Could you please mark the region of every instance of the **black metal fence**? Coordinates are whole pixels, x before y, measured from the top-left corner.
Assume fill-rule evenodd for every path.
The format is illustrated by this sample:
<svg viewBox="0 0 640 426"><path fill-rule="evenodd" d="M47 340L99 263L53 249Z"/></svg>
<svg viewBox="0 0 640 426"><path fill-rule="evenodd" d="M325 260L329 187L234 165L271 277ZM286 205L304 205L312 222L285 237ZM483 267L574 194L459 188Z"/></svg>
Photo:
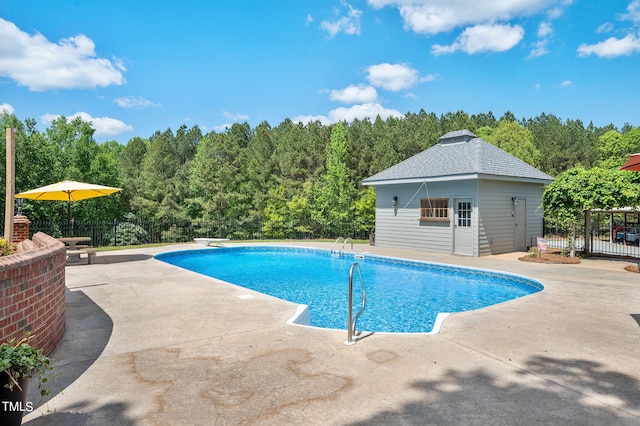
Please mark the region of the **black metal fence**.
<svg viewBox="0 0 640 426"><path fill-rule="evenodd" d="M557 221L545 219L544 235L548 247L568 252L573 248L578 254L583 253L608 256L621 257L640 258L640 223L630 215L623 213L593 213L589 214L590 231L587 239L586 233L585 218L577 221L575 227L570 225L562 225Z"/></svg>
<svg viewBox="0 0 640 426"><path fill-rule="evenodd" d="M364 225L358 222L344 223L331 222L323 223L311 220L304 222L263 223L262 221L206 221L198 220L188 221L135 219L109 222L74 222L71 226L66 222L31 222L30 235L40 231L55 237L90 237L93 247L135 245L161 243L191 242L195 238L228 238L234 240L302 239L318 239L325 238L334 239L341 236L345 238L350 237L354 239L368 239L371 231L365 229Z"/></svg>

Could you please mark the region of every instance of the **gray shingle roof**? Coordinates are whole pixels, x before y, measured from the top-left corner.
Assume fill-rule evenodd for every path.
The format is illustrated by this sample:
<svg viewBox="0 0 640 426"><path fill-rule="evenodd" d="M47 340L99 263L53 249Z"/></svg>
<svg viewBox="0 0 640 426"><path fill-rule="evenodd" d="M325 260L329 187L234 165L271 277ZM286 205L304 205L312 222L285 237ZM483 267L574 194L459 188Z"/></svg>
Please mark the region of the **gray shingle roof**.
<svg viewBox="0 0 640 426"><path fill-rule="evenodd" d="M554 179L532 166L478 137L466 129L448 133L440 138L440 143L426 150L364 180L364 184L374 185L378 182L386 181L416 179L426 179L478 174L501 177L539 181L543 183L550 183Z"/></svg>

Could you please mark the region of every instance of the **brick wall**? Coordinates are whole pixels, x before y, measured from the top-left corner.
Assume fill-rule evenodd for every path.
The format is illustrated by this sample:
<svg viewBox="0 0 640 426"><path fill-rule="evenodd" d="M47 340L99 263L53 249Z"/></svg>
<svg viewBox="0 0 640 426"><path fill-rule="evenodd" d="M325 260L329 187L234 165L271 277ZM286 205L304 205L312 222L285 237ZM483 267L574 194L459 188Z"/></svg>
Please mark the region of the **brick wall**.
<svg viewBox="0 0 640 426"><path fill-rule="evenodd" d="M16 254L0 257L0 343L13 337L17 340L24 336L25 331L29 331L35 336L31 342L32 346L42 349L45 354L50 354L60 341L65 329L65 271L66 251L63 243L39 231L29 240L22 242Z"/></svg>

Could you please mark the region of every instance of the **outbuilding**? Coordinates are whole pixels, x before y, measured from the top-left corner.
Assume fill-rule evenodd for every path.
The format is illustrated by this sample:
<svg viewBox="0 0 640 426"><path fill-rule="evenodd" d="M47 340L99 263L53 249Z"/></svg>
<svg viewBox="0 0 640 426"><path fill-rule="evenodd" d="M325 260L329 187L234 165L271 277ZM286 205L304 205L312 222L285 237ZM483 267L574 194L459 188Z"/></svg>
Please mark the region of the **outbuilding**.
<svg viewBox="0 0 640 426"><path fill-rule="evenodd" d="M541 201L544 187L553 181L552 177L484 140L466 129L448 133L441 137L438 144L364 180L363 185L376 186L376 221L375 244L384 247L406 248L438 253L479 256L527 250L528 246L536 245L536 237L543 236L543 216Z"/></svg>

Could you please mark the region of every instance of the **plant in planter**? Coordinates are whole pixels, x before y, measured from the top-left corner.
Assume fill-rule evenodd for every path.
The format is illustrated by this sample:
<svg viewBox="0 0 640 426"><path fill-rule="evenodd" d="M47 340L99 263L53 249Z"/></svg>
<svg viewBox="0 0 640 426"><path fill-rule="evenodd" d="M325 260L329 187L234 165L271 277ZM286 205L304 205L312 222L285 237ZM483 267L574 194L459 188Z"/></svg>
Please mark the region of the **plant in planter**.
<svg viewBox="0 0 640 426"><path fill-rule="evenodd" d="M14 243L7 241L2 238L0 238L0 256L5 256L9 255L14 254L16 250L16 246Z"/></svg>
<svg viewBox="0 0 640 426"><path fill-rule="evenodd" d="M43 387L49 378L55 377L50 359L42 353L42 350L36 349L27 342L34 337L28 334L16 343L14 338L0 344L0 405L0 424L20 424L24 410L30 408L26 403L26 396L28 379L32 377L38 377L40 393L43 397L51 393Z"/></svg>

